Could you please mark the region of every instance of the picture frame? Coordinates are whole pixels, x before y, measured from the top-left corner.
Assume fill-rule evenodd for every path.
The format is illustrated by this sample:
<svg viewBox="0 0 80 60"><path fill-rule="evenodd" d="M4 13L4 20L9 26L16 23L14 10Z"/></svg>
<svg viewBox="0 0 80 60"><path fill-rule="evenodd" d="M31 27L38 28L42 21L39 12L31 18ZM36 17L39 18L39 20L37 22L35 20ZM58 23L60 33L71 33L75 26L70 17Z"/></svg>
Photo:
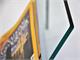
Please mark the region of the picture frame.
<svg viewBox="0 0 80 60"><path fill-rule="evenodd" d="M19 30L20 30L20 28L18 29L19 26L24 19L25 17L28 12L29 21L28 23L29 23L29 30L31 30L29 31L30 32L31 42L33 42L31 44L32 45L33 54L32 54L32 57L30 57L30 59L34 59L35 60L36 59L36 60L39 60L39 55L40 55L40 46L39 43L41 43L39 42L39 36L38 36L38 26L37 26L38 25L36 21L36 14L33 13L37 13L35 12L36 10L34 12L34 6L33 5L34 5L32 0L30 0L29 4L26 7L24 11L23 12L18 20L16 23L9 31L7 32L0 38L0 53L4 53L2 51L5 51L5 48L7 47L7 49L6 52L9 51L7 57L6 58L8 59L11 58L11 59L16 59L17 58L17 55L20 55L20 53L23 53L23 54L21 54L21 55L23 55L25 52L23 51L23 49L21 49L21 46L23 48L23 45L25 43L25 41L23 41L24 38L23 37L20 37L20 39L23 39L19 41L15 44L15 46L14 46L14 43L12 43L14 39L11 37L14 36L15 39L15 34L17 34L17 31L21 32ZM22 58L24 59L23 57L25 56L22 56L22 57L20 56L21 58L20 59L22 59ZM12 49L12 45L14 46L14 48ZM11 51L11 54L10 54L10 51ZM19 33L20 35L21 33ZM4 56L4 58L6 57ZM20 43L23 42L23 43ZM20 26L20 27L22 27ZM4 46L6 46L4 47ZM15 47L16 46L16 48ZM7 54L5 53L5 54ZM18 53L16 54L16 53ZM12 55L10 56L10 55ZM28 20L28 19L27 19ZM24 31L23 31L24 32ZM22 35L21 35L22 36ZM26 38L26 37L25 38ZM12 39L12 40L11 39ZM11 47L11 48L10 47ZM18 52L19 51L19 52ZM9 55L10 54L10 55ZM18 57L19 58L19 57Z"/></svg>

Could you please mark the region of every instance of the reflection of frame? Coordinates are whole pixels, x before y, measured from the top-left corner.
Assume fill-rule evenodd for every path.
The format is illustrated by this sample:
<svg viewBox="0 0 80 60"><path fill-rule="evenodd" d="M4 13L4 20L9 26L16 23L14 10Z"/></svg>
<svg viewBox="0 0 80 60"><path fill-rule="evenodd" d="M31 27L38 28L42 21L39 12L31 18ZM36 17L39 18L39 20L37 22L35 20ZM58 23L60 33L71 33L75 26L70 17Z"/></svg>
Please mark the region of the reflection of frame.
<svg viewBox="0 0 80 60"><path fill-rule="evenodd" d="M39 59L38 56L40 54L38 54L40 46L38 49L38 42L37 44L38 40L37 41L38 37L37 34L38 36L37 32L36 28L37 29L35 24L36 20L35 19L33 11L34 12L33 6L33 2L31 0L29 4L30 5L28 5L21 16L16 24L0 39L0 53L5 56L3 58L5 57L9 59L11 57L13 59L14 59L18 58L22 60L23 59L21 58L26 59L26 57L23 55L26 55L25 53L28 53L27 55L27 57L27 58L31 59L38 60ZM21 24L25 25L23 24L27 23L25 24L29 26L25 28L23 28L24 26L20 26ZM7 53L9 55L6 55L6 51ZM29 54L30 51L32 53ZM24 22L25 20L25 23ZM18 37L20 38L17 38ZM31 50L28 50L29 49Z"/></svg>

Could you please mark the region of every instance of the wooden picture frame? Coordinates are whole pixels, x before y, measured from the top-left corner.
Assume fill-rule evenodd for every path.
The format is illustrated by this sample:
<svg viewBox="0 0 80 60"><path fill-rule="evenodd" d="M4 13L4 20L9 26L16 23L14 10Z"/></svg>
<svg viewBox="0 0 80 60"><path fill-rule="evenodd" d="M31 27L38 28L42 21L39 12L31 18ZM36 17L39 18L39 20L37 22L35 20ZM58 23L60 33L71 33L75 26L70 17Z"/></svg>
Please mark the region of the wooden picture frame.
<svg viewBox="0 0 80 60"><path fill-rule="evenodd" d="M0 39L0 52L2 52L3 49L4 49L4 46L9 43L11 44L11 42L9 41L9 39L13 34L16 31L20 24L20 25L24 17L25 18L25 16L26 16L27 12L29 12L29 17L30 19L29 19L30 20L29 23L31 24L29 25L30 26L30 34L31 34L31 38L32 38L32 47L33 47L33 58L34 60L39 60L39 54L40 54L40 45L38 44L39 41L38 40L39 39L39 36L38 36L38 26L37 26L37 22L36 22L36 14L34 14L36 10L34 11L33 1L31 0L28 5L26 7L22 14L16 23L9 31L5 33ZM20 47L22 46L21 43L20 43L17 45L17 47L13 53L11 53L11 56L12 58L15 58L15 54L17 53L17 51L19 51L20 50L20 52L23 52L23 49L20 50ZM23 40L23 39L22 39ZM23 42L23 41L22 41ZM10 49L10 48L9 48ZM18 54L19 54L19 53Z"/></svg>

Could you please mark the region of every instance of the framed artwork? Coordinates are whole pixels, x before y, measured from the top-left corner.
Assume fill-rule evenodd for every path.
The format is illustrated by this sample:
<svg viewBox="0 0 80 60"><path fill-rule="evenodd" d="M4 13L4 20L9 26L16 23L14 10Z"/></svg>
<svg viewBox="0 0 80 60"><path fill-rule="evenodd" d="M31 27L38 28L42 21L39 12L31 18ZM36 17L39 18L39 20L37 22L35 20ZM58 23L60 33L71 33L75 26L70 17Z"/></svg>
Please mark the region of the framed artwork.
<svg viewBox="0 0 80 60"><path fill-rule="evenodd" d="M38 24L36 20L36 12L35 11L37 10L34 10L35 8L34 2L31 0L27 6L26 7L22 14L14 26L5 34L0 38L0 59L4 60L8 59L17 60L27 60L25 59L33 60L37 60L42 59L39 57L41 57L39 40L38 31Z"/></svg>

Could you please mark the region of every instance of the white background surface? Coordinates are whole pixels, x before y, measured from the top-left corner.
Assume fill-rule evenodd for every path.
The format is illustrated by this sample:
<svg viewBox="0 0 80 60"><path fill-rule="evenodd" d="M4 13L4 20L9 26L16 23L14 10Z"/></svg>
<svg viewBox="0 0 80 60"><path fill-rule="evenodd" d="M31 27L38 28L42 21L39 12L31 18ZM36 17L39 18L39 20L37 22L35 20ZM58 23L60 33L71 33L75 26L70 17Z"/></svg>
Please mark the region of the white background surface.
<svg viewBox="0 0 80 60"><path fill-rule="evenodd" d="M46 14L45 4L46 0L37 0L37 4L38 16L39 28L40 34L39 32L40 38L41 49L42 55L42 59L45 60L49 60L50 57L55 48L61 39L62 38L69 27L69 22L67 16L67 15L64 4L63 0L48 0L50 1L49 5L50 3L49 8L49 28L47 31L45 27L46 21L46 16L45 12ZM74 25L74 28L72 32L63 46L58 54L55 58L55 60L80 60L80 45L79 47L80 43L80 0L68 0L68 2L71 13Z"/></svg>

